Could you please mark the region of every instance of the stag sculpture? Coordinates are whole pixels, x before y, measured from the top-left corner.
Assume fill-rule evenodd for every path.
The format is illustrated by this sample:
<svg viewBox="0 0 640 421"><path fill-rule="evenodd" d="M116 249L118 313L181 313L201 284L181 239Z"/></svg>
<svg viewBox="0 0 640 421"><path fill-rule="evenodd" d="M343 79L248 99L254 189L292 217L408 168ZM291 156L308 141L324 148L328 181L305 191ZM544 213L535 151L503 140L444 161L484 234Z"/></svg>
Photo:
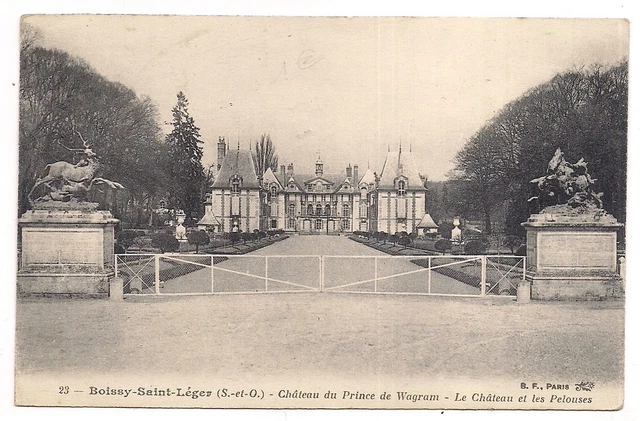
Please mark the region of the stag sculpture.
<svg viewBox="0 0 640 421"><path fill-rule="evenodd" d="M37 202L50 201L55 201L66 202L72 199L79 201L83 201L94 185L105 184L114 189L123 189L124 187L119 183L102 178L94 176L99 167L97 156L89 145L78 131L74 131L79 137L83 144L83 148L71 148L61 143L58 139L58 144L68 150L74 152L79 153L81 157L78 163L74 165L65 161L60 161L50 164L45 167L47 171L46 175L37 179L28 196L29 201L32 205ZM42 194L34 199L32 195L40 186L44 186L47 190Z"/></svg>

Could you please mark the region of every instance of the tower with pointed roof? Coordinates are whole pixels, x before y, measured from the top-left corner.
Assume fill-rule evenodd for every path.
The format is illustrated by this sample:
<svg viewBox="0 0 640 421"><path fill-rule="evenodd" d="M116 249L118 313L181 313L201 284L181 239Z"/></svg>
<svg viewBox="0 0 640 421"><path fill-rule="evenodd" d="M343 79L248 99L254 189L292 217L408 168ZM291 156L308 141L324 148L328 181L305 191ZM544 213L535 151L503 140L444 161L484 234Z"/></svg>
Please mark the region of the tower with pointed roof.
<svg viewBox="0 0 640 421"><path fill-rule="evenodd" d="M371 218L372 230L386 232L390 234L405 231L409 233L417 231L417 226L426 212L425 205L426 188L416 166L411 152L403 151L401 144L397 151L389 151L378 179L371 200L376 205Z"/></svg>
<svg viewBox="0 0 640 421"><path fill-rule="evenodd" d="M241 150L238 144L238 149L234 151L226 151L212 187L211 208L213 214L220 223L220 230L224 232L250 232L260 228L261 213L262 213L260 197L262 188L259 177L256 173L252 153L247 150Z"/></svg>

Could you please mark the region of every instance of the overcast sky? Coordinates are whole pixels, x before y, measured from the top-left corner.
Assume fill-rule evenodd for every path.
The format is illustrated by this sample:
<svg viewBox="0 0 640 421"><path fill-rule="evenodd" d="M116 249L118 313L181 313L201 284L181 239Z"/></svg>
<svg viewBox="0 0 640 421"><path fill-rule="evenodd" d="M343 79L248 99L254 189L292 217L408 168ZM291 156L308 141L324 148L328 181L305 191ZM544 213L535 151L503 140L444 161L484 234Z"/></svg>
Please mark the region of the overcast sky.
<svg viewBox="0 0 640 421"><path fill-rule="evenodd" d="M215 162L217 136L226 136L234 149L238 140L243 149L265 132L273 138L282 165L293 161L299 172L310 172L319 152L328 172L340 171L349 163L380 170L388 146L412 148L420 171L433 180L442 180L453 166L452 159L468 138L507 103L556 74L576 66L588 66L594 63L613 64L628 56L628 26L624 20L383 18L278 18L119 16L75 16L32 16L25 20L42 31L44 46L60 48L83 58L106 78L124 83L141 95L150 96L157 104L163 121L169 121L178 90L184 91L190 102L190 109L205 143L205 164Z"/></svg>

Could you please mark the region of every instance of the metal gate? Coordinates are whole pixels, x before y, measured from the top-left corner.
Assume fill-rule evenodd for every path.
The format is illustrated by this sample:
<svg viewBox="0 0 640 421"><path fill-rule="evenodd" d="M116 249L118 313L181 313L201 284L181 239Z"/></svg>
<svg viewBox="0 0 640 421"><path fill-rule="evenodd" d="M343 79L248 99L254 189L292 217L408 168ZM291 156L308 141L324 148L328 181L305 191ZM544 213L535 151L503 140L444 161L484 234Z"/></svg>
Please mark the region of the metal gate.
<svg viewBox="0 0 640 421"><path fill-rule="evenodd" d="M526 272L525 256L469 256L445 255L443 256L323 256L323 264L322 291L330 292L380 294L431 295L477 297L490 295L515 296L518 282L524 280ZM351 269L345 271L345 266Z"/></svg>
<svg viewBox="0 0 640 421"><path fill-rule="evenodd" d="M275 255L271 256L239 255L160 254L116 254L116 275L123 278L124 294L161 294L182 295L320 292L413 295L431 295L481 297L490 295L503 296L515 296L519 280L524 280L526 271L525 258L517 256L368 256Z"/></svg>
<svg viewBox="0 0 640 421"><path fill-rule="evenodd" d="M293 256L217 255L183 254L116 254L116 276L123 278L124 294L167 294L176 295L278 293L320 291L321 256Z"/></svg>

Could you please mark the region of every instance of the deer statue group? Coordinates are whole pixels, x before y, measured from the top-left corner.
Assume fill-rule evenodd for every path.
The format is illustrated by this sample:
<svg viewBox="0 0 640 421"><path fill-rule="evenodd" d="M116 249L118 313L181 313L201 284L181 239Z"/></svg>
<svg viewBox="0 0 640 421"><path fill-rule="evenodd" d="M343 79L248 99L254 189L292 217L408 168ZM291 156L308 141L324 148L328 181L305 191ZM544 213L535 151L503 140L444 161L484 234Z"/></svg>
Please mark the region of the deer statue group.
<svg viewBox="0 0 640 421"><path fill-rule="evenodd" d="M73 200L84 201L94 185L104 184L114 189L121 189L125 188L119 183L102 178L94 176L99 167L97 156L79 132L75 131L83 144L83 148L70 148L58 141L59 145L72 152L80 153L81 157L76 165L64 161L60 161L46 165L47 174L37 179L28 196L31 206L38 202L51 201L67 202ZM40 195L34 199L33 195L42 185L46 189L40 189Z"/></svg>

